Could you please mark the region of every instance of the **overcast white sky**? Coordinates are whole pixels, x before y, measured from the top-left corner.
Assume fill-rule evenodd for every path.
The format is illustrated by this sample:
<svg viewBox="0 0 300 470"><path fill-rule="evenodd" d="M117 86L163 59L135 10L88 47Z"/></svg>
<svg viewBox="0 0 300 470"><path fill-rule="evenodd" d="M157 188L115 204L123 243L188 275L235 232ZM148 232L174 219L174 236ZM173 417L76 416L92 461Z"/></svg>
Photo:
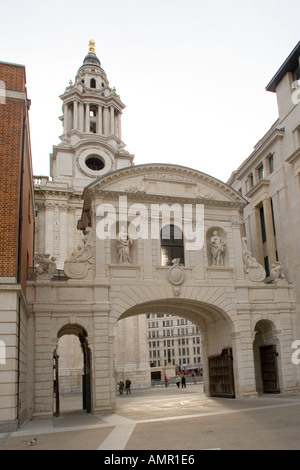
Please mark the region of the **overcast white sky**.
<svg viewBox="0 0 300 470"><path fill-rule="evenodd" d="M88 41L94 38L98 56L110 82L126 105L122 121L122 136L128 150L135 155L135 164L158 162L174 163L194 168L226 181L230 175L252 151L254 146L278 117L276 95L265 91L265 87L299 40L300 0L226 0L115 0L71 1L1 0L0 61L23 64L26 68L28 96L32 101L30 118L33 170L35 174L49 175L49 156L53 146L60 142L58 136L62 134L62 126L58 118L62 113L60 96L76 73L88 51Z"/></svg>

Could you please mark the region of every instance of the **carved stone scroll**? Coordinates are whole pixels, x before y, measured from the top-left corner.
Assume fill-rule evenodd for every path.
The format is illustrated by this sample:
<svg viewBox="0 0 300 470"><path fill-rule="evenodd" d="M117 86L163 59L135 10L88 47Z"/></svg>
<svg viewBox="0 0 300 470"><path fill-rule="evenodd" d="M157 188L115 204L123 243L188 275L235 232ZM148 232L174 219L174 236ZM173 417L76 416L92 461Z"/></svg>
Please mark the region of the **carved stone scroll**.
<svg viewBox="0 0 300 470"><path fill-rule="evenodd" d="M244 270L246 274L247 274L250 281L255 282L263 282L266 276L266 272L264 268L257 261L249 250L247 246L247 241L246 237L242 237L243 249Z"/></svg>

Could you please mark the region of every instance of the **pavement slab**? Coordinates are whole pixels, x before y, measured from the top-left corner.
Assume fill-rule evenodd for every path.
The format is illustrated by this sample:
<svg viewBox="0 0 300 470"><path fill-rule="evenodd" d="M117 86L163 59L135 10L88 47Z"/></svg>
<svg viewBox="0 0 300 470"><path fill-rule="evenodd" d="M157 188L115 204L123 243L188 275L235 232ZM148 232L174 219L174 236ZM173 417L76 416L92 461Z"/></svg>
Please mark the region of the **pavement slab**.
<svg viewBox="0 0 300 470"><path fill-rule="evenodd" d="M0 435L0 450L99 450L105 452L114 450L119 451L157 450L194 451L215 449L228 450L300 450L300 393L271 395L264 395L251 399L241 399L209 398L204 395L202 385L191 385L184 389L156 387L144 390L134 390L131 396L117 396L117 413L98 415L88 414L78 409L78 397L70 396L65 412L58 418L28 421L21 429L13 433Z"/></svg>

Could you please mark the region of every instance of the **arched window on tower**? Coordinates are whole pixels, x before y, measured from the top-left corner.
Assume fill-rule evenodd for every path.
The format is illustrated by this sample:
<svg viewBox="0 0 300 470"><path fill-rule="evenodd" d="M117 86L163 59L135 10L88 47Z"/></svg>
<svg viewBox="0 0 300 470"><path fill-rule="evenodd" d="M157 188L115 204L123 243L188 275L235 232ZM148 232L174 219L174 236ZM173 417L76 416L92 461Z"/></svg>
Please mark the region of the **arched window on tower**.
<svg viewBox="0 0 300 470"><path fill-rule="evenodd" d="M179 265L184 265L184 247L183 234L180 228L174 225L165 225L161 230L161 260L162 266L168 266L172 265L172 260L176 258L180 258Z"/></svg>
<svg viewBox="0 0 300 470"><path fill-rule="evenodd" d="M96 88L96 81L93 77L90 81L90 88Z"/></svg>
<svg viewBox="0 0 300 470"><path fill-rule="evenodd" d="M97 112L97 107L93 105L91 105L90 108L90 132L95 133L97 132L97 126L96 122Z"/></svg>

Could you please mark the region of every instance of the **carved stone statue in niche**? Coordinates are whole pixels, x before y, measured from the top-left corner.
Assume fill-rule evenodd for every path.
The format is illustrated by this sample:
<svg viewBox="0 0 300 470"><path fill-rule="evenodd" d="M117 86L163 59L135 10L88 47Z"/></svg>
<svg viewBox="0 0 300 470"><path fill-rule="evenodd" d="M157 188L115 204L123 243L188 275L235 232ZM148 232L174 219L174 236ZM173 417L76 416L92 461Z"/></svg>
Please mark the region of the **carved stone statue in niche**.
<svg viewBox="0 0 300 470"><path fill-rule="evenodd" d="M130 255L130 247L133 243L133 241L128 234L124 226L121 226L121 229L117 237L118 244L117 245L119 260L120 264L130 264L132 263Z"/></svg>
<svg viewBox="0 0 300 470"><path fill-rule="evenodd" d="M212 266L223 266L224 264L224 256L226 249L226 242L219 236L217 231L213 231L213 235L211 238L210 245L212 257Z"/></svg>

